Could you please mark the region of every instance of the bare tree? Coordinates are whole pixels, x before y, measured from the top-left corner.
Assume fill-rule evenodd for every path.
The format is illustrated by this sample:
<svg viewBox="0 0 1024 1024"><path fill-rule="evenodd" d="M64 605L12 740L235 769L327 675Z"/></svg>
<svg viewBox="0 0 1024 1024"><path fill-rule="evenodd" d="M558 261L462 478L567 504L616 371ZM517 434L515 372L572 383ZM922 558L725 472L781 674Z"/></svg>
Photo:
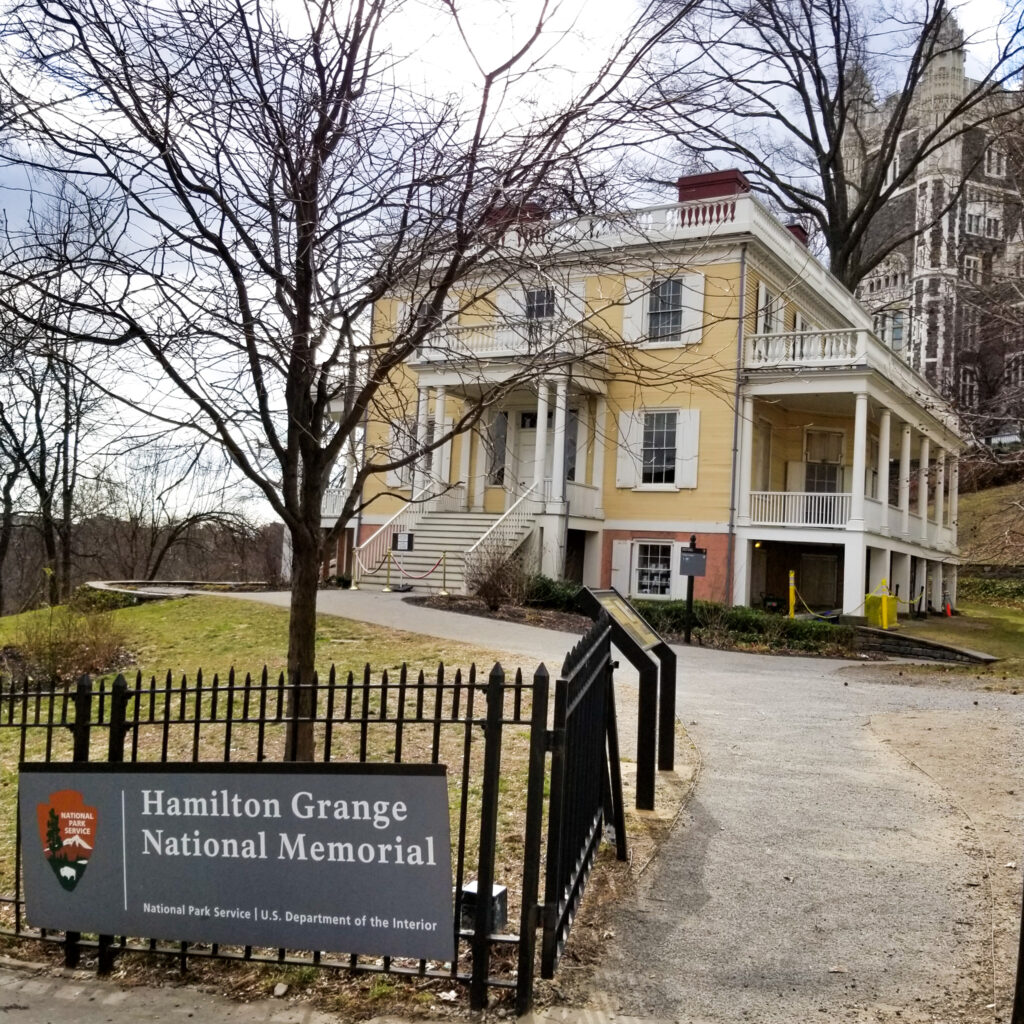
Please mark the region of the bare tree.
<svg viewBox="0 0 1024 1024"><path fill-rule="evenodd" d="M754 187L813 230L827 255L832 272L851 290L890 253L928 226L881 216L891 198L954 141L980 128L1001 133L1019 117L1024 97L1012 82L1018 76L1024 47L1019 24L1004 26L1006 41L988 71L959 90L952 75L965 41L947 0L912 0L898 7L865 5L853 0L715 0L700 17L684 21L647 65L647 85L637 102L646 119L664 138L676 141L697 168L726 161L747 171ZM958 199L964 178L954 174L951 191L932 217L932 224Z"/></svg>
<svg viewBox="0 0 1024 1024"><path fill-rule="evenodd" d="M419 4L411 0L306 0L286 22L263 0L174 0L158 3L111 0L27 0L7 5L3 97L9 128L8 161L58 173L83 202L103 197L109 215L77 270L93 283L91 294L75 302L76 326L67 333L114 347L125 372L148 372L147 389L134 388L154 419L184 424L224 448L285 524L293 549L288 665L293 679L310 680L314 667L316 586L323 541L320 519L323 495L339 453L368 417L398 415L400 366L434 331L460 281L487 260L498 278L521 267L524 234L510 229L599 203L587 169L622 129L617 91L655 40L633 32L583 86L551 78L551 34L558 9L548 0L538 0L526 31L513 29L505 55L489 63L475 53L458 3ZM429 15L446 37L446 67L465 65L469 79L433 96L418 80L438 74L397 51L401 27ZM366 477L412 462L426 445L423 438L405 450L371 452L354 475L337 529L354 513ZM398 292L409 300L386 332L369 326L375 303ZM503 389L485 390L447 434L468 429ZM16 279L48 295L55 282L13 270ZM311 730L304 731L292 755L311 757ZM660 31L673 28L691 6L683 3ZM510 17L515 5L498 4L495 14ZM426 447L446 442L440 431Z"/></svg>
<svg viewBox="0 0 1024 1024"><path fill-rule="evenodd" d="M187 578L205 579L210 568L224 574L224 558L212 557L207 544L220 543L236 534L251 535L253 531L231 494L238 489L223 466L206 461L198 453L153 442L138 450L119 454L109 460L79 494L78 511L80 520L77 562L103 579L131 579L154 580L168 577L164 567L171 566L172 578L182 578L181 567L199 562L208 568L191 569ZM190 557L195 551L202 556L197 559Z"/></svg>

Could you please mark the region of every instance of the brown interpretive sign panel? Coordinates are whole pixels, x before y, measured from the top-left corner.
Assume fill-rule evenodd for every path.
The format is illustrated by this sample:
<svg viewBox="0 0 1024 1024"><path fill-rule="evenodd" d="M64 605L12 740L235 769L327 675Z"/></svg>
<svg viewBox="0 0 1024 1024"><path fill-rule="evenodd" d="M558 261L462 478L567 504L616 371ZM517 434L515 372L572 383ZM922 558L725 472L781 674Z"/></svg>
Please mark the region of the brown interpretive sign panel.
<svg viewBox="0 0 1024 1024"><path fill-rule="evenodd" d="M591 594L608 613L611 618L643 649L648 650L662 642L660 637L639 613L616 590L591 590Z"/></svg>

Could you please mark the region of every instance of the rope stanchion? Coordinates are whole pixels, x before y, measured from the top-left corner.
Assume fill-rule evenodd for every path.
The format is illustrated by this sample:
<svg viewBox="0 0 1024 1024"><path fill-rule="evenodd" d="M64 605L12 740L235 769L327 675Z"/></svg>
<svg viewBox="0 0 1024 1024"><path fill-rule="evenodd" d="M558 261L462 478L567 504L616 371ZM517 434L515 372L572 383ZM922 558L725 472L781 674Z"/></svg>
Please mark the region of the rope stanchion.
<svg viewBox="0 0 1024 1024"><path fill-rule="evenodd" d="M393 559L394 564L396 565L401 575L408 579L422 580L426 578L434 572L442 563L444 555L442 555L435 564L426 572L420 575L411 574L405 570L397 558Z"/></svg>
<svg viewBox="0 0 1024 1024"><path fill-rule="evenodd" d="M447 589L446 580L446 557L447 553L445 550L442 554L442 587L439 592L439 596L444 597L448 597L449 593Z"/></svg>
<svg viewBox="0 0 1024 1024"><path fill-rule="evenodd" d="M391 566L393 559L392 554L389 550L386 556L387 565L386 574L386 580L384 588L382 588L382 592L387 593L391 593Z"/></svg>

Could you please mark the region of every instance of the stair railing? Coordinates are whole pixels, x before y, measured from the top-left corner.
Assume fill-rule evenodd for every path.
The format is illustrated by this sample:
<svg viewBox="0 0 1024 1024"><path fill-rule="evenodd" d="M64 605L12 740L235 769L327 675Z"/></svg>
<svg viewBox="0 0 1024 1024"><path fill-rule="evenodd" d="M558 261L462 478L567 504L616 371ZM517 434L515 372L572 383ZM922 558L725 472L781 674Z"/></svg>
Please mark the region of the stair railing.
<svg viewBox="0 0 1024 1024"><path fill-rule="evenodd" d="M467 569L476 561L492 553L501 553L508 554L521 543L528 527L532 521L543 509L540 486L534 482L511 506L466 552L464 558Z"/></svg>
<svg viewBox="0 0 1024 1024"><path fill-rule="evenodd" d="M391 537L397 533L412 532L414 526L428 509L424 500L431 490L429 486L420 490L374 533L365 541L353 549L354 560L353 589L358 589L358 580L360 575L372 575L386 557L391 547Z"/></svg>

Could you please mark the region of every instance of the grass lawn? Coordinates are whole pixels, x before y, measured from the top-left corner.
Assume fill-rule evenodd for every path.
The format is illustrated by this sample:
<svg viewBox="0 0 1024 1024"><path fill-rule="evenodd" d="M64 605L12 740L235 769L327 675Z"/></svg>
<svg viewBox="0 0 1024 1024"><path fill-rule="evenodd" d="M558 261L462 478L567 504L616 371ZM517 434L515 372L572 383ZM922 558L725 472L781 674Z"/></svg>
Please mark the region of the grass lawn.
<svg viewBox="0 0 1024 1024"><path fill-rule="evenodd" d="M273 675L286 667L288 610L254 602L211 596L196 596L177 600L151 602L112 613L115 624L125 631L132 660L125 673L141 670L144 676L188 673L190 679L199 666L210 679L214 672L225 673L233 665L238 671L258 673L265 664ZM317 667L323 673L333 662L340 671L359 670L369 661L375 671L396 669L404 661L413 666L434 669L441 660L455 668L475 661L483 672L490 669L495 653L480 646L432 638L329 616L319 616L317 631ZM17 644L26 620L50 614L45 610L0 619L0 645Z"/></svg>
<svg viewBox="0 0 1024 1024"><path fill-rule="evenodd" d="M950 617L930 617L922 620L900 619L899 632L990 654L1002 660L989 665L968 665L942 666L943 672L968 676L980 681L980 687L989 689L1014 690L1024 688L1024 610L990 605L963 603L957 606L960 614ZM921 670L934 670L936 666L921 666Z"/></svg>

